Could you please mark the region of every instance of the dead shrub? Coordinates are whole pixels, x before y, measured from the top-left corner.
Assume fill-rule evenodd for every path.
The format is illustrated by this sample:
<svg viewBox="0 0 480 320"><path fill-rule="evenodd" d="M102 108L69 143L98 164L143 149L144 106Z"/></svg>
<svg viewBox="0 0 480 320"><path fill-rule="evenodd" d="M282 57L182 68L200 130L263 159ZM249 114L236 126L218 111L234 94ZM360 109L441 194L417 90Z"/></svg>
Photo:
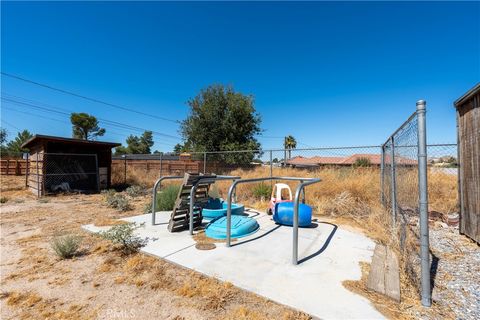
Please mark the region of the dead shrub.
<svg viewBox="0 0 480 320"><path fill-rule="evenodd" d="M128 211L132 209L132 207L128 199L123 194L119 193L118 193L114 190L105 190L107 191L103 192L105 195L105 200L107 205L120 211Z"/></svg>
<svg viewBox="0 0 480 320"><path fill-rule="evenodd" d="M148 243L148 238L144 239L138 236L134 235L134 231L139 228L143 226L143 224L138 225L135 223L127 223L113 226L109 230L100 232L99 235L103 238L112 241L125 255L131 254L137 252L144 246Z"/></svg>
<svg viewBox="0 0 480 320"><path fill-rule="evenodd" d="M69 259L75 256L78 252L82 239L82 238L76 235L63 235L59 236L55 236L51 243L52 248L59 258L63 259Z"/></svg>
<svg viewBox="0 0 480 320"><path fill-rule="evenodd" d="M319 212L328 215L335 217L342 216L349 216L355 219L357 219L368 216L371 212L371 206L363 200L353 197L348 191L344 191L337 195L333 198L328 199L322 203L317 207Z"/></svg>
<svg viewBox="0 0 480 320"><path fill-rule="evenodd" d="M129 186L125 191L129 197L135 198L146 194L146 190L142 186L136 185L131 185L133 186Z"/></svg>

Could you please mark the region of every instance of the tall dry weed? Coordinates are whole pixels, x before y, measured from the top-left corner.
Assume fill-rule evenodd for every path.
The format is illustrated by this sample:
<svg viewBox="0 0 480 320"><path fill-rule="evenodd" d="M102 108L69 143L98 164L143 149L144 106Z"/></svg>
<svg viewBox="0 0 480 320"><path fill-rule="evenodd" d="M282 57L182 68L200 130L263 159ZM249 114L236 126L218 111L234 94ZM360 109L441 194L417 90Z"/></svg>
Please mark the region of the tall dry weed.
<svg viewBox="0 0 480 320"><path fill-rule="evenodd" d="M273 168L273 176L309 177L322 178L322 182L306 187L307 202L315 207L315 214L330 214L332 205L335 201L339 199L339 210L345 209L346 201L352 200L351 205L365 207L365 205L376 206L380 200L380 169L376 167L327 167L314 170L307 170L291 168ZM429 209L447 213L453 212L458 210L457 176L430 170L428 174L429 200ZM417 202L418 188L417 170L406 170L402 168L397 171L397 198L401 204L411 207L415 207ZM127 171L127 183L138 184L148 187L152 187L160 172L131 167ZM268 199L261 203L254 197L252 184L240 184L237 188L237 199L244 202L258 209L266 209ZM262 166L251 169L240 169L232 170L229 175L239 176L244 179L264 177L270 177L270 167ZM221 197L226 198L228 189L232 181L218 181L215 186ZM116 175L119 181L123 182L123 170L116 170L112 175ZM287 181L293 192L299 182ZM167 181L161 185L178 184L180 181ZM261 206L261 208L251 205L250 201ZM265 184L273 184L277 181L270 182L266 180ZM359 212L363 210L355 209ZM348 195L348 199L344 198Z"/></svg>

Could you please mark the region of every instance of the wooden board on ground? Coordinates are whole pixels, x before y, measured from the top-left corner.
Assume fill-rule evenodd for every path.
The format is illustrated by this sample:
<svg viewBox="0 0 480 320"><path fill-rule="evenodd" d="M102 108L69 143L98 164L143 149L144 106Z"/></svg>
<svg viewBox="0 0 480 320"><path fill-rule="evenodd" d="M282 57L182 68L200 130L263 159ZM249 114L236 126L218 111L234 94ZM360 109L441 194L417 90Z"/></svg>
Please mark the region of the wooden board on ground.
<svg viewBox="0 0 480 320"><path fill-rule="evenodd" d="M399 265L398 260L394 252L389 248L378 243L375 248L367 283L368 288L385 295L397 301L400 301L400 288Z"/></svg>

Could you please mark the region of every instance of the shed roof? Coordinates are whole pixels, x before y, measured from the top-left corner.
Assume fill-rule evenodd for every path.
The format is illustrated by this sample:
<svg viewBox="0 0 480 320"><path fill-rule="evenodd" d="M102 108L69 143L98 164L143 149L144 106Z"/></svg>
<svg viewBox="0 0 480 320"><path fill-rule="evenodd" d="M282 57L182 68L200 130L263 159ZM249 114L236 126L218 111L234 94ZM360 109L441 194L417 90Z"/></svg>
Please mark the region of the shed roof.
<svg viewBox="0 0 480 320"><path fill-rule="evenodd" d="M477 83L477 84L462 96L454 102L454 105L457 109L463 105L465 101L469 99L476 94L480 93L480 83Z"/></svg>
<svg viewBox="0 0 480 320"><path fill-rule="evenodd" d="M22 148L29 148L38 143L43 142L58 142L70 144L75 145L88 145L100 147L111 148L116 147L122 145L119 143L117 143L98 141L85 140L81 139L69 138L53 136L43 135L35 135L28 140L23 144L22 143Z"/></svg>

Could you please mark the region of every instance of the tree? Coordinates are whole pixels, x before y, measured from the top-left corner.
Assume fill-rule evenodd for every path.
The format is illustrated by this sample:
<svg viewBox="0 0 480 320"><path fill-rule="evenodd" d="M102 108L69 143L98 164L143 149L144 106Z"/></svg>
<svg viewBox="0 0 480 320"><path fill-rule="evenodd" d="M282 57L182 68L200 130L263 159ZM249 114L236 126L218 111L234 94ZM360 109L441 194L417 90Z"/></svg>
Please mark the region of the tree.
<svg viewBox="0 0 480 320"><path fill-rule="evenodd" d="M284 138L284 149L286 150L285 154L288 150L288 159L292 158L291 157L291 150L296 148L297 144L296 140L293 136L289 135Z"/></svg>
<svg viewBox="0 0 480 320"><path fill-rule="evenodd" d="M175 153L181 153L186 151L186 149L185 145L178 143L174 146L173 151Z"/></svg>
<svg viewBox="0 0 480 320"><path fill-rule="evenodd" d="M116 155L125 154L151 154L151 148L154 144L152 131L145 131L141 136L137 136L131 135L126 138L127 147L121 146L117 147L115 153Z"/></svg>
<svg viewBox="0 0 480 320"><path fill-rule="evenodd" d="M7 153L7 148L5 144L7 140L8 134L5 128L0 128L0 155L3 155Z"/></svg>
<svg viewBox="0 0 480 320"><path fill-rule="evenodd" d="M88 140L94 139L99 136L103 136L106 131L104 128L100 128L97 120L95 116L84 113L72 113L70 118L72 125L72 134L73 138Z"/></svg>
<svg viewBox="0 0 480 320"><path fill-rule="evenodd" d="M222 85L212 85L203 90L194 98L188 101L190 112L189 116L182 122L180 131L185 141L184 145L188 150L200 152L209 151L238 150L260 150L260 144L254 136L261 132L260 126L261 122L260 116L255 109L253 96L247 95L237 92L230 86L226 87ZM212 159L229 164L248 164L256 157L252 151L242 153L233 153L218 155L212 155Z"/></svg>
<svg viewBox="0 0 480 320"><path fill-rule="evenodd" d="M2 145L3 146L7 140L8 135L6 129L2 128L0 128L0 145Z"/></svg>
<svg viewBox="0 0 480 320"><path fill-rule="evenodd" d="M21 147L21 146L28 140L34 136L27 130L23 130L22 132L18 132L16 138L7 143L7 148L8 152L15 153L27 152L29 150Z"/></svg>

